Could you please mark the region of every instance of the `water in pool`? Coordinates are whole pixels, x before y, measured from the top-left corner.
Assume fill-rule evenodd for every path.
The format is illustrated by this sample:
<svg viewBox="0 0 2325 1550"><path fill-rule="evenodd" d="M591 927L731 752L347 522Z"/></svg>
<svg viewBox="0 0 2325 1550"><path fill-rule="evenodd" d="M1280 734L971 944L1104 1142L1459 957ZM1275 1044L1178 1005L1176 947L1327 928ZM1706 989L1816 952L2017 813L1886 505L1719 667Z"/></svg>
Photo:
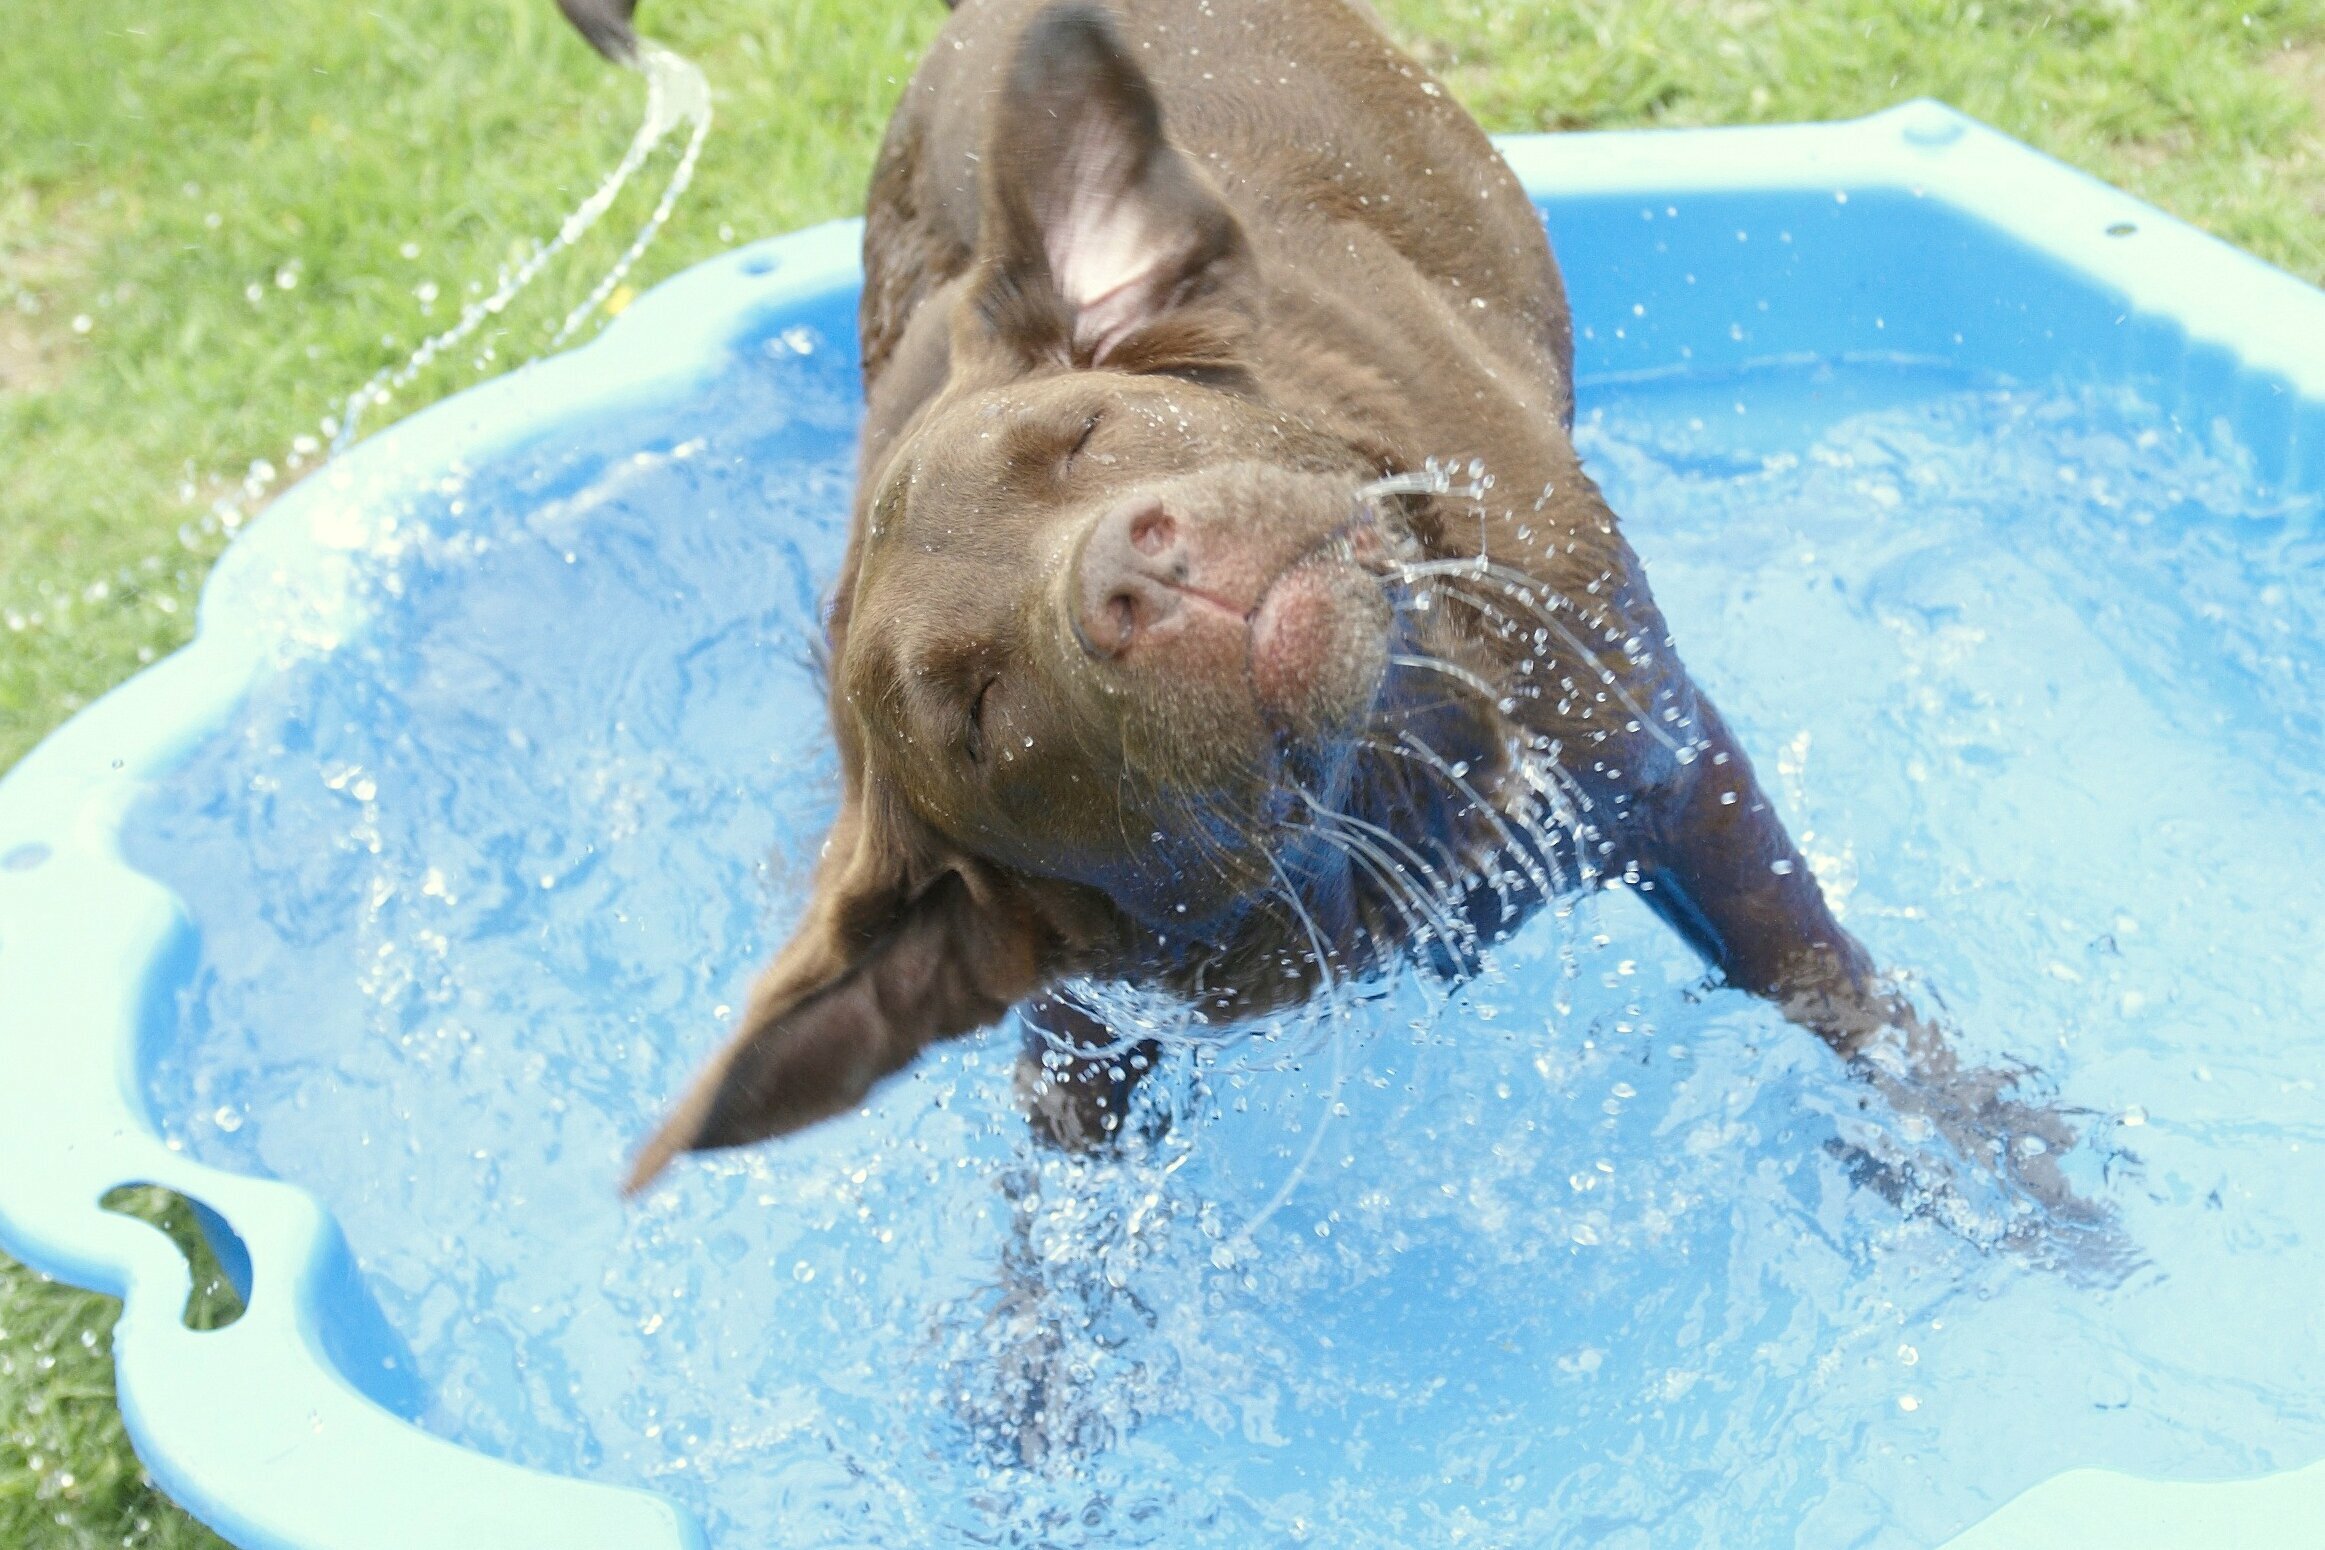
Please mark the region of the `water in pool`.
<svg viewBox="0 0 2325 1550"><path fill-rule="evenodd" d="M2089 1134L2074 1175L2114 1209L2137 1264L2104 1276L2051 1269L1858 1185L1827 1143L1861 1131L1857 1088L1810 1037L1704 976L1673 936L1622 895L1536 922L1455 996L1404 984L1329 1027L1176 1055L1146 1091L1173 1123L1119 1163L1038 1155L1008 1095L1013 1030L947 1046L854 1117L777 1146L690 1164L636 1208L614 1197L624 1155L707 1048L788 919L834 796L811 641L843 537L856 387L838 301L665 404L559 431L369 521L357 595L380 606L348 644L294 653L140 810L129 850L188 900L203 950L149 1084L168 1136L206 1161L298 1181L335 1211L422 1381L424 1426L504 1458L664 1491L700 1515L720 1548L878 1544L1820 1546L1934 1542L2050 1472L2083 1463L2179 1477L2243 1476L2325 1455L2324 939L2314 909L2325 853L2325 543L2312 512L2261 496L2237 451L2114 390L2016 388L1876 364L1588 388L1581 444L1640 548L1690 664L1736 723L1843 916L1985 1060L2030 1059Z"/></svg>

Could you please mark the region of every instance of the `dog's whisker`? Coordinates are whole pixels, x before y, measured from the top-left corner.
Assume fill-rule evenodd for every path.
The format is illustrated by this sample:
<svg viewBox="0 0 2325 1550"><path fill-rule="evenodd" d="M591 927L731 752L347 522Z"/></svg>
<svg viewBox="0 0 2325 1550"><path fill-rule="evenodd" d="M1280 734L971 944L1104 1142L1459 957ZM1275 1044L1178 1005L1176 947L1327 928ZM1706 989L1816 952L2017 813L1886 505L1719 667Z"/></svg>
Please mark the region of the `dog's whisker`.
<svg viewBox="0 0 2325 1550"><path fill-rule="evenodd" d="M1450 952L1460 953L1474 934L1442 901L1415 882L1393 858L1362 835L1345 829L1320 827L1311 831L1338 843L1376 879L1385 892L1389 892L1407 921L1409 942L1422 943L1433 938L1443 943ZM1329 818L1338 816L1319 812L1316 817ZM1423 918L1414 920L1416 911Z"/></svg>
<svg viewBox="0 0 2325 1550"><path fill-rule="evenodd" d="M1587 605L1536 577L1491 560L1467 560L1408 560L1389 567L1396 580L1435 583L1480 609L1492 611L1512 625L1526 623L1496 606L1495 595L1517 608L1599 671L1604 683L1618 683L1618 676L1606 664L1610 654L1633 667L1654 667L1653 653L1640 653L1626 641L1616 641L1614 630ZM1557 615L1562 608L1607 635L1607 646L1594 646ZM1493 596L1478 592L1476 585L1493 589Z"/></svg>
<svg viewBox="0 0 2325 1550"><path fill-rule="evenodd" d="M1453 886L1451 880L1440 875L1435 865L1404 837L1340 808L1325 806L1312 795L1302 790L1301 795L1320 817L1336 825L1345 825L1372 836L1400 852L1440 895L1451 896Z"/></svg>
<svg viewBox="0 0 2325 1550"><path fill-rule="evenodd" d="M1431 900L1445 919L1457 923L1465 939L1475 939L1475 930L1464 923L1458 911L1462 902L1462 892L1451 877L1444 876L1413 846L1393 832L1342 811L1335 810L1320 814L1335 826L1346 826L1403 855L1428 885L1427 890L1418 890Z"/></svg>
<svg viewBox="0 0 2325 1550"><path fill-rule="evenodd" d="M1437 929L1427 918L1430 913L1417 888L1355 836L1311 823L1292 825L1292 832L1311 836L1342 857L1355 873L1372 878L1384 904L1398 916L1402 930L1386 933L1374 927L1366 928L1377 942L1384 937L1405 942L1427 940Z"/></svg>
<svg viewBox="0 0 2325 1550"><path fill-rule="evenodd" d="M1493 586L1513 605L1530 613L1541 626L1596 669L1600 684L1611 692L1634 719L1635 726L1676 755L1687 749L1684 759L1693 757L1692 745L1673 737L1645 707L1641 706L1601 655L1575 634L1538 594L1540 581L1481 560L1402 563L1392 567L1392 574L1405 581L1438 580L1485 610L1498 611L1493 603L1460 585L1467 581ZM1623 658L1633 666L1647 666L1647 661L1626 650ZM1551 591L1548 597L1573 607L1571 600Z"/></svg>
<svg viewBox="0 0 2325 1550"><path fill-rule="evenodd" d="M1373 878L1383 895L1383 901L1401 920L1403 930L1395 935L1411 937L1427 930L1410 895L1392 874L1382 875L1376 860L1359 852L1351 838L1313 823L1289 825L1289 832L1312 837L1348 864L1353 882L1358 873ZM1376 938L1385 934L1368 924L1364 929ZM1354 900L1361 910L1362 900L1360 892Z"/></svg>
<svg viewBox="0 0 2325 1550"><path fill-rule="evenodd" d="M1437 672L1477 692L1498 707L1507 697L1474 671L1433 655L1409 652L1391 653L1389 660L1393 665Z"/></svg>
<svg viewBox="0 0 2325 1550"><path fill-rule="evenodd" d="M1463 791L1494 825L1508 852L1513 855L1545 901L1562 897L1569 892L1567 875L1554 845L1529 813L1521 812L1515 819L1535 840L1533 847L1521 842L1509 826L1510 820L1478 793L1433 747L1409 732L1400 733L1400 751L1423 762L1423 766ZM1580 972L1572 931L1562 930L1557 935L1562 977L1571 982Z"/></svg>
<svg viewBox="0 0 2325 1550"><path fill-rule="evenodd" d="M1563 879L1544 871L1517 837L1505 816L1424 740L1407 730L1400 732L1396 744L1383 744L1384 748L1416 762L1455 789L1495 829L1502 849L1512 856L1538 893L1547 900L1563 890ZM1542 858L1551 869L1559 869L1555 856Z"/></svg>

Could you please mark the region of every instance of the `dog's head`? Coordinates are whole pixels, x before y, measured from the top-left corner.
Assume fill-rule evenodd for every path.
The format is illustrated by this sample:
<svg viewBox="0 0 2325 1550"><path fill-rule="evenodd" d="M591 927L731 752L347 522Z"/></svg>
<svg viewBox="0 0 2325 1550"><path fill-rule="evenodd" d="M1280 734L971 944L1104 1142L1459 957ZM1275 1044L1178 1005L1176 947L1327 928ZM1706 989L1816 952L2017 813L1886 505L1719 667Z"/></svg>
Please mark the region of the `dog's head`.
<svg viewBox="0 0 2325 1550"><path fill-rule="evenodd" d="M1393 607L1389 576L1411 548L1398 506L1364 497L1385 461L1348 432L1272 402L1264 366L1250 357L1264 299L1252 244L1200 169L1167 139L1151 87L1098 12L1063 6L1041 13L1020 42L978 163L980 248L953 310L947 382L867 472L833 622L832 701L843 766L843 802L804 922L759 986L741 1029L639 1160L640 1183L678 1150L729 1145L795 1129L848 1107L932 1040L991 1022L1051 979L1275 951L1265 971L1275 1001L1303 993L1323 970L1312 915L1288 896L1349 857L1299 820L1346 787L1353 763L1382 737L1385 709L1491 721L1494 705L1429 685L1431 711L1394 703L1399 659L1431 625ZM1472 724L1466 744L1498 747L1498 732Z"/></svg>

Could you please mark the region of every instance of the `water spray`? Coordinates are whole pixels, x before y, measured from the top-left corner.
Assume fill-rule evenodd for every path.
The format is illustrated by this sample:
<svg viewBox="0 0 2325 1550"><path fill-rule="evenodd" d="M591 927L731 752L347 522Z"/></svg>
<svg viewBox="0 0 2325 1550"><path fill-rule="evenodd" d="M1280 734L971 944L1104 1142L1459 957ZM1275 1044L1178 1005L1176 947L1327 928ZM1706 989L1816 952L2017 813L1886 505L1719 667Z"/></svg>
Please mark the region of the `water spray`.
<svg viewBox="0 0 2325 1550"><path fill-rule="evenodd" d="M609 55L644 75L649 90L644 118L624 155L593 192L565 217L554 237L514 270L504 274L492 294L466 305L454 326L424 341L401 364L384 368L348 397L340 414L323 422L332 457L354 444L365 410L388 401L447 350L459 345L489 319L502 314L557 256L591 231L631 178L675 127L691 124L690 138L657 204L629 246L563 321L547 347L560 348L602 305L662 229L691 180L712 121L712 103L706 79L691 61L653 42L631 39L627 50Z"/></svg>

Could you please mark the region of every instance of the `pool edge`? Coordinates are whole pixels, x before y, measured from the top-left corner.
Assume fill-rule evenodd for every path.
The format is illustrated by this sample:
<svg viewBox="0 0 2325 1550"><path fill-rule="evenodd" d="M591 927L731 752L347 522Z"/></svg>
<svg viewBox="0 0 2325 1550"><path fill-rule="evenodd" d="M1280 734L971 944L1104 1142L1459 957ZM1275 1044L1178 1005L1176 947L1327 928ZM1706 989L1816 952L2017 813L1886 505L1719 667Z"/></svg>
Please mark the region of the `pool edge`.
<svg viewBox="0 0 2325 1550"><path fill-rule="evenodd" d="M123 1299L113 1338L118 1403L137 1455L170 1497L245 1550L378 1550L420 1542L579 1550L702 1550L701 1527L664 1496L507 1463L433 1435L375 1402L331 1361L322 1331L352 1265L336 1220L302 1188L211 1168L165 1146L146 1115L138 1057L147 1024L192 936L177 898L121 857L122 822L148 786L228 714L251 679L296 646L286 637L323 619L336 632L361 628L333 576L349 562L332 510L369 483L393 485L404 462L427 468L490 451L560 408L611 408L655 386L711 368L732 342L736 321L855 283L861 222L846 219L750 245L696 266L651 291L588 345L498 378L390 426L284 494L229 548L204 585L194 640L79 711L0 779L0 1059L22 1078L0 1089L0 1246L37 1271ZM250 1250L253 1288L243 1317L219 1331L191 1332L180 1321L189 1275L177 1248L146 1224L101 1209L101 1197L126 1183L161 1185L213 1209ZM219 1394L235 1394L231 1426L220 1425Z"/></svg>
<svg viewBox="0 0 2325 1550"><path fill-rule="evenodd" d="M31 1074L0 1096L0 1245L38 1269L124 1297L115 1343L121 1407L141 1457L167 1491L239 1544L275 1550L440 1542L699 1548L701 1530L665 1498L506 1464L431 1435L372 1402L326 1359L315 1334L329 1271L344 1248L329 1213L297 1187L213 1170L162 1146L144 1113L134 1056L152 992L188 930L175 899L120 858L119 821L141 790L220 717L280 646L259 623L287 572L335 562L317 524L340 486L321 474L286 493L227 551L204 589L196 639L74 716L0 780L0 859L43 846L44 860L0 875L0 1056ZM2325 399L2325 297L2288 274L1941 105L1920 100L1844 124L1505 137L1498 142L1534 196L1635 190L1675 193L1886 186L1927 192L2120 291L2133 313L2172 320L2193 341L2232 350L2258 391L2290 391L2309 412ZM710 364L729 341L735 308L770 309L853 278L860 223L849 220L777 238L711 259L653 288L590 345L486 383L385 429L325 472L351 481L496 445L559 404L604 406ZM2165 1482L2083 1468L2049 1477L1944 1544L1944 1550L2012 1550L2107 1534L2125 1550L2209 1542L2304 1546L2303 1527L2325 1522L2325 1462L2257 1479L2216 1483ZM105 1190L129 1180L158 1182L214 1206L253 1249L251 1310L230 1329L197 1335L178 1324L186 1267L160 1234L98 1208ZM216 1426L219 1387L267 1391L250 1427ZM399 1469L427 1482L446 1519L416 1522L408 1495L378 1488ZM299 1491L236 1489L292 1458L302 1474ZM2325 435L2294 428L2292 462L2325 470ZM295 1373L278 1360L285 1345L307 1358ZM250 1351L274 1383L250 1384ZM46 1041L9 1031L37 1020Z"/></svg>

